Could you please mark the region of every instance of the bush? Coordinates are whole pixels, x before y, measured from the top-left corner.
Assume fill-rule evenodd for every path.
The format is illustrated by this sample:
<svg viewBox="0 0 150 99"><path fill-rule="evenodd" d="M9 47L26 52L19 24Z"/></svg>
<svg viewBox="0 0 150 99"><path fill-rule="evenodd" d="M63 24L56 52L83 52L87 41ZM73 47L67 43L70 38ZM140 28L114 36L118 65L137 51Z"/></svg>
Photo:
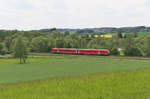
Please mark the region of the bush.
<svg viewBox="0 0 150 99"><path fill-rule="evenodd" d="M5 55L6 51L4 49L4 44L2 43L0 43L0 53L1 55Z"/></svg>
<svg viewBox="0 0 150 99"><path fill-rule="evenodd" d="M2 50L1 52L0 50L0 54L3 55L7 54L6 50Z"/></svg>
<svg viewBox="0 0 150 99"><path fill-rule="evenodd" d="M142 56L142 55L141 51L137 48L132 48L128 50L125 50L125 55L130 56Z"/></svg>
<svg viewBox="0 0 150 99"><path fill-rule="evenodd" d="M2 43L0 43L0 53L4 47Z"/></svg>
<svg viewBox="0 0 150 99"><path fill-rule="evenodd" d="M119 55L119 52L117 48L112 48L111 53L113 55Z"/></svg>

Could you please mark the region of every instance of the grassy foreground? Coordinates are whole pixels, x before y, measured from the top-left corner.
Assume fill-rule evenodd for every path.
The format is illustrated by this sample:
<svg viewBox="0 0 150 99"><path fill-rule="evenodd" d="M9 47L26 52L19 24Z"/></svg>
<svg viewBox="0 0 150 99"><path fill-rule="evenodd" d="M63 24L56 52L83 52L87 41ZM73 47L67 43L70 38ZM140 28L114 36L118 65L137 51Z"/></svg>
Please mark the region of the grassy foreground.
<svg viewBox="0 0 150 99"><path fill-rule="evenodd" d="M38 56L34 55L34 56L29 58L29 63L25 64L21 64L21 65L16 62L19 60L13 59L0 59L0 83L12 83L28 81L44 79L52 77L60 77L77 75L81 75L86 74L84 75L90 74L104 72L110 72L128 70L134 70L140 68L150 68L150 61L148 60L140 60L119 58L110 57L90 56L84 56L64 55L58 55L42 56Z"/></svg>
<svg viewBox="0 0 150 99"><path fill-rule="evenodd" d="M121 57L117 57L89 56L85 56L63 55L31 55L29 59L27 64L21 64L23 65L18 64L18 60L16 59L8 58L3 56L0 60L0 99L150 99L150 91L149 93L150 87L150 59L139 58Z"/></svg>
<svg viewBox="0 0 150 99"><path fill-rule="evenodd" d="M78 76L70 77L56 78L52 79L35 81L26 83L8 84L4 85L0 85L0 99L150 99L150 91L149 93L150 88L149 83L150 85L150 76L149 78L150 73L150 69L146 70L142 70L128 71L121 72L103 73L95 74L87 76Z"/></svg>

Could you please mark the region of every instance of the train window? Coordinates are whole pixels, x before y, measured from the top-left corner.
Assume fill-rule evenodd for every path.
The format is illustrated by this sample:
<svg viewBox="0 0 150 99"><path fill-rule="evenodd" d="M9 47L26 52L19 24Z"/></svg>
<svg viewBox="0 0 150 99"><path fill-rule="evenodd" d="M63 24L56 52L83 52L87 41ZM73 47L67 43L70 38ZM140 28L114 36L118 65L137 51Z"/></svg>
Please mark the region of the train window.
<svg viewBox="0 0 150 99"><path fill-rule="evenodd" d="M103 51L100 51L100 53L103 53Z"/></svg>
<svg viewBox="0 0 150 99"><path fill-rule="evenodd" d="M88 51L91 52L97 52L95 51Z"/></svg>
<svg viewBox="0 0 150 99"><path fill-rule="evenodd" d="M62 50L65 51L72 51L70 50Z"/></svg>

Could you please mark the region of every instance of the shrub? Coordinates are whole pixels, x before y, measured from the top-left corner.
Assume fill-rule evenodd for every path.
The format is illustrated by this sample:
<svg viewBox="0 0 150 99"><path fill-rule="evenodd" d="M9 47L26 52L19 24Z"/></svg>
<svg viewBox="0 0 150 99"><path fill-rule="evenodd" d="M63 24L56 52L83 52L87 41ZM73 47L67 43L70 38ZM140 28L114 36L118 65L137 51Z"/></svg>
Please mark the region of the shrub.
<svg viewBox="0 0 150 99"><path fill-rule="evenodd" d="M130 56L142 56L142 55L141 51L137 48L130 48L132 49L125 50L125 55Z"/></svg>
<svg viewBox="0 0 150 99"><path fill-rule="evenodd" d="M2 50L0 53L2 55L3 55L7 54L6 50Z"/></svg>
<svg viewBox="0 0 150 99"><path fill-rule="evenodd" d="M112 48L111 53L113 55L119 55L119 52L117 48Z"/></svg>

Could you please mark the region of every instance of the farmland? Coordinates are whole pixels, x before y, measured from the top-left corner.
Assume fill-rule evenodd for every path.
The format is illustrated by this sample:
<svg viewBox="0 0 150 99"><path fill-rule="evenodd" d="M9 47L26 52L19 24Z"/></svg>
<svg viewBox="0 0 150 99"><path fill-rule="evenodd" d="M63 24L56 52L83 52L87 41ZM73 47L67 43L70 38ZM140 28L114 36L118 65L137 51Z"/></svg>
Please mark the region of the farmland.
<svg viewBox="0 0 150 99"><path fill-rule="evenodd" d="M123 58L115 58L111 57L109 58L101 56L102 57L96 56L84 56L64 55L57 55L46 56L48 55L42 56L34 55L32 58L32 55L29 59L27 64L21 64L23 65L18 64L18 60L16 59L1 59L0 62L0 83L9 83L26 81L43 79L51 77L71 76L74 75L91 74L101 72L110 72L124 70L131 70L141 68L148 68L150 67L149 64L150 62L146 60L130 60Z"/></svg>
<svg viewBox="0 0 150 99"><path fill-rule="evenodd" d="M5 56L1 57L0 62L0 99L43 99L41 98L48 99L128 99L150 99L149 89L150 91L149 83L150 85L150 68L149 63L150 65L150 59L146 58L126 57L116 57L112 56L108 57L102 56L88 56L66 55L36 54L29 56L28 62L25 64L18 64L18 60L8 56L4 57Z"/></svg>

